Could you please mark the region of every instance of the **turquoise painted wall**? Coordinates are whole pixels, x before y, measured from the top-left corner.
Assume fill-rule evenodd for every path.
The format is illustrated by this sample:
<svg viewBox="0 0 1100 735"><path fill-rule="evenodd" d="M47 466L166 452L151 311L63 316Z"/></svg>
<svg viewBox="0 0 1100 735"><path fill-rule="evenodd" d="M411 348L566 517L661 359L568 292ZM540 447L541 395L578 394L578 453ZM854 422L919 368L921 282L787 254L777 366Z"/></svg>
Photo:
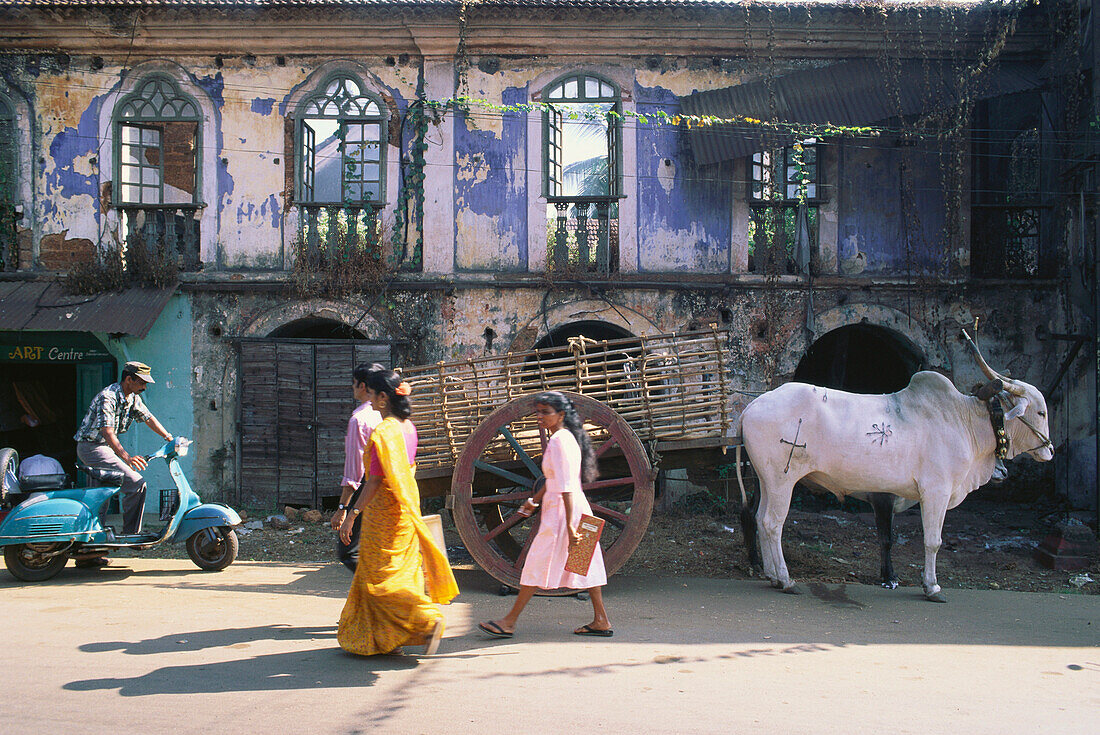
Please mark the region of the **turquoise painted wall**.
<svg viewBox="0 0 1100 735"><path fill-rule="evenodd" d="M170 301L145 338L124 337L120 339L109 338L106 334L97 334L118 361L119 371L126 361L136 360L150 364L155 382L141 396L150 410L171 434L193 438L194 420L191 387L192 364L191 313L189 297L177 293ZM175 487L163 460L152 462L144 474L149 490L146 503L146 522L155 522L159 506L159 490ZM120 438L123 446L130 454L150 454L162 445L162 440L144 424L136 424ZM189 455L180 461L184 471L190 480L193 458ZM195 490L201 494L201 487Z"/></svg>

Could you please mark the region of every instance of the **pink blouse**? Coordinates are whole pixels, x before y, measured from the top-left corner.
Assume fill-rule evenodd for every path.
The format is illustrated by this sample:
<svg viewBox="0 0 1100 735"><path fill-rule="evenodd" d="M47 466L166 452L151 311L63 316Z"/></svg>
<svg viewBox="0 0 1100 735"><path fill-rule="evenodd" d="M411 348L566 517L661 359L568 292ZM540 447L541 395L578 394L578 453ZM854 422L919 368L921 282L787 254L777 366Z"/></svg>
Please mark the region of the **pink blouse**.
<svg viewBox="0 0 1100 735"><path fill-rule="evenodd" d="M415 458L418 440L418 435L414 425L410 420L400 422L403 432L410 466L415 463ZM366 453L369 457L369 475L376 476L380 476L384 475L380 462L371 450L369 445Z"/></svg>

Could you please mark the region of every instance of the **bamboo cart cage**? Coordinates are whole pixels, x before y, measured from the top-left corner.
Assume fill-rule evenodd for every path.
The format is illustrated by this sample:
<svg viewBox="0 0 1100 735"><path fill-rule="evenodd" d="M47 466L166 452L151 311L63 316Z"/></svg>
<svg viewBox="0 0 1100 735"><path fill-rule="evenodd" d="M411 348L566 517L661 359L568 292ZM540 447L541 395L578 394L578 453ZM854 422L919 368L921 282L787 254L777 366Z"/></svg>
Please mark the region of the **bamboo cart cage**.
<svg viewBox="0 0 1100 735"><path fill-rule="evenodd" d="M526 551L537 530L538 513L528 519L515 512L541 485L540 459L549 437L535 423L533 395L550 389L568 393L582 417L598 458L600 477L583 487L595 513L607 521L602 541L608 574L615 572L632 553L643 536L651 514L657 452L684 454L733 446L730 391L724 358L728 334L714 330L597 341L581 336L570 338L566 346L481 357L402 369L403 377L412 385L418 435L417 476L426 495L450 478L448 504L466 548L483 569L508 586L517 586Z"/></svg>

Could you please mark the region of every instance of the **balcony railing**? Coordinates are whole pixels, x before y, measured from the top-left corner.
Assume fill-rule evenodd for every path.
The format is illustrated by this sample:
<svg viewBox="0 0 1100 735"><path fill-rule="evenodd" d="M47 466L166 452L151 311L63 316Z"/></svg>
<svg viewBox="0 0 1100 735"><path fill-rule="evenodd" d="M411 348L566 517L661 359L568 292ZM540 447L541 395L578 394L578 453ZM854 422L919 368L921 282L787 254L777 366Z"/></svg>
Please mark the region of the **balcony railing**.
<svg viewBox="0 0 1100 735"><path fill-rule="evenodd" d="M123 204L119 206L122 216L122 225L127 251L141 246L147 255L155 259L173 257L177 259L178 268L183 271L196 271L201 268L199 219L201 211L199 205L175 205L159 206Z"/></svg>
<svg viewBox="0 0 1100 735"><path fill-rule="evenodd" d="M765 206L755 205L750 208L750 244L748 270L754 273L780 275L790 275L799 273L797 258L797 234L798 202L769 204ZM817 206L809 206L807 210L810 242L810 252L814 252L817 236Z"/></svg>
<svg viewBox="0 0 1100 735"><path fill-rule="evenodd" d="M372 204L354 205L318 205L302 204L301 209L301 236L298 257L305 259L305 265L314 270L363 256L380 263L383 258L382 238L383 234L378 207Z"/></svg>
<svg viewBox="0 0 1100 735"><path fill-rule="evenodd" d="M1029 278L1049 276L1048 270L1052 264L1045 261L1041 248L1044 206L1038 205L983 205L977 204L972 207L971 238L971 251L972 275L977 278Z"/></svg>
<svg viewBox="0 0 1100 735"><path fill-rule="evenodd" d="M619 231L618 226L618 202L616 198L552 199L548 207L548 252L550 270L556 272L577 272L585 274L607 275L618 270Z"/></svg>

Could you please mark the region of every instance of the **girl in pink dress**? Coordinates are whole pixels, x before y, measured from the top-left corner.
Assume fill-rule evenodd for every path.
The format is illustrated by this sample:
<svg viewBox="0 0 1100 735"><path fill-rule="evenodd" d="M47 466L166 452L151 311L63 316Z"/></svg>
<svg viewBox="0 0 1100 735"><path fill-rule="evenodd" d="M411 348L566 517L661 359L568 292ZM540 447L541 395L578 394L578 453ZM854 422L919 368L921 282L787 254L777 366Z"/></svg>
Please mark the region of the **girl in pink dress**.
<svg viewBox="0 0 1100 735"><path fill-rule="evenodd" d="M478 624L482 631L495 637L505 638L512 637L518 617L537 589L571 588L588 590L593 607L594 621L574 630L577 635L609 637L613 635L603 602L602 588L606 583L606 573L601 549L598 544L587 575L581 576L564 570L570 548L581 539L577 527L582 514L593 514L582 488L582 481L591 483L596 477L595 456L580 418L566 395L556 391L539 394L534 400L537 422L551 435L542 459L542 470L546 480L542 489L526 501L520 513L528 515L541 505L542 509L539 526L524 563L517 600L505 618Z"/></svg>

